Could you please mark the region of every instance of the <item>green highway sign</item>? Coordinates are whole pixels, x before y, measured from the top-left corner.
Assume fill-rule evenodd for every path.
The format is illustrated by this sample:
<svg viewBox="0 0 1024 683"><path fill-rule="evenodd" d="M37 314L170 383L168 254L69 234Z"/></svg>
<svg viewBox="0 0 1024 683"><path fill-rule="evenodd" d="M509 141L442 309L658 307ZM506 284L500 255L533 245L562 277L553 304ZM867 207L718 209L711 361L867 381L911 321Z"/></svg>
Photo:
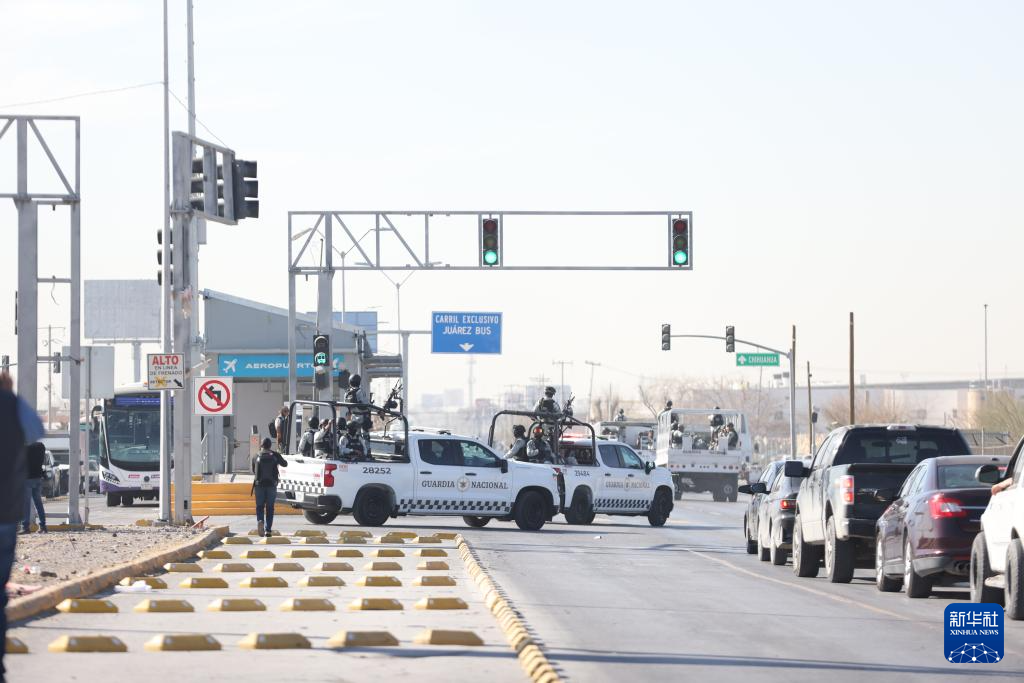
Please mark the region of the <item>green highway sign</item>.
<svg viewBox="0 0 1024 683"><path fill-rule="evenodd" d="M780 355L777 353L736 353L736 365L740 367L755 366L753 367L772 366L780 366Z"/></svg>

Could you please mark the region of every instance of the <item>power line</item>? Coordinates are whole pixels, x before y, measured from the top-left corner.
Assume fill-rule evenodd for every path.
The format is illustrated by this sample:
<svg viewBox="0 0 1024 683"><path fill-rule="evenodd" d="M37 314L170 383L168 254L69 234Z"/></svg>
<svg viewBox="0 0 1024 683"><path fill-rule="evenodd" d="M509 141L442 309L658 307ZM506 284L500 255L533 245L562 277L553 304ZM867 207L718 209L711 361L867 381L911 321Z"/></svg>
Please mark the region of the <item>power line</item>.
<svg viewBox="0 0 1024 683"><path fill-rule="evenodd" d="M220 138L204 123L195 116L195 121L204 129L216 140L225 147L229 147L229 145ZM186 112L189 112L187 105L171 90L168 88L170 94Z"/></svg>
<svg viewBox="0 0 1024 683"><path fill-rule="evenodd" d="M91 96L111 94L158 85L163 85L162 81L154 81L126 86L118 88L92 91L70 95L47 99L0 105L0 109L4 109L50 103Z"/></svg>

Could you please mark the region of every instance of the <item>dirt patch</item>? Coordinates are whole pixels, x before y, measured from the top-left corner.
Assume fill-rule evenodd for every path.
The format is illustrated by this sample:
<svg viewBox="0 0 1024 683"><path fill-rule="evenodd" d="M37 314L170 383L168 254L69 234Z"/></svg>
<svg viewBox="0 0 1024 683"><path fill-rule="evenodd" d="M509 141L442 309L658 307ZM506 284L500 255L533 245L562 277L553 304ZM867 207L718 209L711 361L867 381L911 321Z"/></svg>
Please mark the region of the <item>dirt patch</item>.
<svg viewBox="0 0 1024 683"><path fill-rule="evenodd" d="M12 583L45 586L86 575L91 572L187 542L201 535L203 531L177 527L159 527L109 526L102 530L74 531L58 531L45 534L35 533L18 536L14 564L10 579Z"/></svg>

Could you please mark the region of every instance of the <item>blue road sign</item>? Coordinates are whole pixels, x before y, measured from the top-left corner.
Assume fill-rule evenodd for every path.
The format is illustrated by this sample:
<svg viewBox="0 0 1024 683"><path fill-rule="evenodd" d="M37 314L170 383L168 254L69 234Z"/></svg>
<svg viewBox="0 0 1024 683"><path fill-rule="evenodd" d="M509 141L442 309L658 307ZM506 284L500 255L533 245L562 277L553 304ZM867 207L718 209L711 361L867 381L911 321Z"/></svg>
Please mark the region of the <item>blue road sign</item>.
<svg viewBox="0 0 1024 683"><path fill-rule="evenodd" d="M241 378L282 378L288 376L288 354L219 354L219 367L220 375ZM296 375L303 378L312 377L314 369L313 354L297 354ZM332 371L336 372L345 366L343 354L333 354Z"/></svg>
<svg viewBox="0 0 1024 683"><path fill-rule="evenodd" d="M432 353L473 354L501 354L502 313L490 312L433 312L432 317L431 337L432 341Z"/></svg>

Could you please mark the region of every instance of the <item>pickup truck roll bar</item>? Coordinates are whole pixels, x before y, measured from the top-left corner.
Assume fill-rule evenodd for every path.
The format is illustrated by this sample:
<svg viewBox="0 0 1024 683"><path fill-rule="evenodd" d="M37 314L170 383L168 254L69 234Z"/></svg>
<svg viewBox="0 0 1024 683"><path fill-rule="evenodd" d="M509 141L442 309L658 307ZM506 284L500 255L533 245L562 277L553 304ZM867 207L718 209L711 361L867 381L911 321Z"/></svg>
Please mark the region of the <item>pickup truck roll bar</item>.
<svg viewBox="0 0 1024 683"><path fill-rule="evenodd" d="M384 424L384 434L387 435L390 425L394 422L400 420L404 428L402 436L406 445L409 441L409 422L403 413L369 403L356 403L333 401L303 400L294 400L289 403L289 418L286 425L284 443L291 444L291 430L294 423L295 405L314 406L330 410L334 427L332 431L332 439L336 443L339 437L337 430L337 414L346 410L352 412L365 412L380 417Z"/></svg>
<svg viewBox="0 0 1024 683"><path fill-rule="evenodd" d="M563 413L508 410L503 410L495 414L492 418L488 433L488 439L487 444L490 448L494 448L494 436L497 420L503 416L515 416L529 418L531 422L528 433L532 432L533 427L538 424L543 425L552 425L558 429L552 431L550 445L557 464L563 464L558 462L559 456L558 446L562 436L568 427L582 427L589 431L595 458L597 457L597 437L593 426L570 415Z"/></svg>

